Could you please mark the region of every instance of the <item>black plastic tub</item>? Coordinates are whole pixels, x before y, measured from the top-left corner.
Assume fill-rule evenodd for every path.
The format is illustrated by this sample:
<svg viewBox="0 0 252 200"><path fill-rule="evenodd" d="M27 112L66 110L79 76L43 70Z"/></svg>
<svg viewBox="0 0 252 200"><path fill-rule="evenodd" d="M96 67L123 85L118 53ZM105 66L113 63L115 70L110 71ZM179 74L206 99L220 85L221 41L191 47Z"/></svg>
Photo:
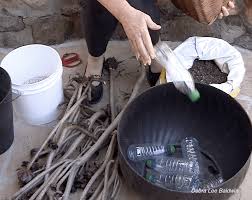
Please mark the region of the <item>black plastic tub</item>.
<svg viewBox="0 0 252 200"><path fill-rule="evenodd" d="M118 129L118 140L120 156L120 167L126 182L129 186L138 193L146 200L165 200L169 199L174 200L223 200L227 199L233 194L243 181L249 166L252 147L252 127L248 116L239 103L228 95L221 91L210 86L199 84L196 85L201 94L200 100L193 104L187 97L176 90L173 84L166 84L149 89L133 101L127 108L121 119ZM220 168L226 181L218 188L206 192L194 193L179 192L161 188L153 184L148 182L142 177L144 169L142 165L128 160L127 155L127 149L130 144L153 143L162 143L163 140L173 144L178 144L181 140L187 136L191 136L197 138L202 148L204 149L214 157Z"/></svg>
<svg viewBox="0 0 252 200"><path fill-rule="evenodd" d="M9 149L13 142L14 137L13 122L13 116L12 97L11 84L11 80L8 74L4 69L0 67L0 154L2 154Z"/></svg>

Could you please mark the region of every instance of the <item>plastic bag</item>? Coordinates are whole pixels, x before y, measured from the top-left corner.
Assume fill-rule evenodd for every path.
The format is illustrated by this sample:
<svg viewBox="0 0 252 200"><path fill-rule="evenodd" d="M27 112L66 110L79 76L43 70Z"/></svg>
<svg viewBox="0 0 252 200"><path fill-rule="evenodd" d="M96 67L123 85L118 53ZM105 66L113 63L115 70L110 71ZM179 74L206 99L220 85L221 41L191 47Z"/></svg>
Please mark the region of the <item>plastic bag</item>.
<svg viewBox="0 0 252 200"><path fill-rule="evenodd" d="M193 64L196 59L203 60L214 60L215 62L222 72L228 74L227 82L220 84L211 84L212 86L217 88L229 94L235 93L236 94L240 87L245 75L245 68L243 59L241 53L228 43L224 40L215 38L207 37L191 37L184 42L175 49L174 52L180 60L186 69L190 69L193 65ZM169 75L166 76L169 77Z"/></svg>

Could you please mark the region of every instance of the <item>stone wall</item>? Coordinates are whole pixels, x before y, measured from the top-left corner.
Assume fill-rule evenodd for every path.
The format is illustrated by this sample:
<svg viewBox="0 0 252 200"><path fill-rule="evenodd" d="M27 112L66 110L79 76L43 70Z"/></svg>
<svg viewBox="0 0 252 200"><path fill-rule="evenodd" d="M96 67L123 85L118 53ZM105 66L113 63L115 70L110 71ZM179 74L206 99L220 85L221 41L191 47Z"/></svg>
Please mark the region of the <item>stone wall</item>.
<svg viewBox="0 0 252 200"><path fill-rule="evenodd" d="M70 39L79 38L82 36L80 26L80 8L77 0L0 0L0 47L15 47L27 44L33 43L54 44L58 43L62 43L66 40Z"/></svg>
<svg viewBox="0 0 252 200"><path fill-rule="evenodd" d="M0 0L0 47L17 47L22 45L34 43L51 44L55 44L62 43L67 40L82 37L80 22L80 11L79 0ZM162 24L161 38L164 40L178 41L182 41L189 37L194 35L203 36L210 36L222 38L231 43L237 44L246 48L252 49L252 1L250 0L238 1L237 10L232 13L233 15L223 20L219 20L210 26L199 24L189 17L186 16L174 7L171 3L167 3L167 0L158 0L160 5L160 9L162 16L161 24ZM125 39L126 37L121 27L119 25L112 39Z"/></svg>

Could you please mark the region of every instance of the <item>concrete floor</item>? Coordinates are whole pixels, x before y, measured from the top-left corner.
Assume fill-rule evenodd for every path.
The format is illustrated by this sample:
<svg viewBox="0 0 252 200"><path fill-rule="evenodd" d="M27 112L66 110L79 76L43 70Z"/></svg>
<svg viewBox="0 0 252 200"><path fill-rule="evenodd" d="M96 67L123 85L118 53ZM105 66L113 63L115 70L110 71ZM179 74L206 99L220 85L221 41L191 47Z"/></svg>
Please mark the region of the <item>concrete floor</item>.
<svg viewBox="0 0 252 200"><path fill-rule="evenodd" d="M5 200L10 198L11 196L18 188L16 176L16 170L22 161L28 159L30 149L40 146L42 142L53 127L53 123L45 126L32 126L28 125L20 119L14 116L15 120L14 126L15 130L15 138L14 143L10 149L4 154L0 156L0 200ZM133 56L127 42L110 42L107 50L106 57L114 56L117 60L122 61L118 70L121 73L115 78L117 89L116 91L119 97L117 100L117 106L119 110L124 100L122 93L124 94L130 93L138 74L138 63L131 57ZM244 49L238 48L238 49L243 55L246 65L247 71L245 79L243 83L241 93L237 99L242 105L248 113L252 120L252 52ZM87 50L85 41L81 40L64 44L58 46L54 46L62 56L65 53L75 52L79 53L83 61L83 64L73 69L64 69L64 84L69 79L69 75L76 73L83 73L86 65L86 60ZM239 194L235 194L230 200L252 200L252 165L251 165L248 173L240 189ZM140 200L140 198L125 186L123 186L117 199L120 200ZM9 49L0 49L0 60L11 50ZM105 94L102 104L108 103L108 95ZM175 47L180 43L169 43L171 47ZM76 196L71 199L78 199Z"/></svg>

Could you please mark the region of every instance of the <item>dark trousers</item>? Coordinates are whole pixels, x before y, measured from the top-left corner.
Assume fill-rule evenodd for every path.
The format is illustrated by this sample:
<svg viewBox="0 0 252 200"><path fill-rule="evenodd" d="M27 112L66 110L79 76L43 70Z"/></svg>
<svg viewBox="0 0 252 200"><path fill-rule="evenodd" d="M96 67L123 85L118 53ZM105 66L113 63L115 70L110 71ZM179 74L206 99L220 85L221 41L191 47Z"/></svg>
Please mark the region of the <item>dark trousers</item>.
<svg viewBox="0 0 252 200"><path fill-rule="evenodd" d="M106 50L107 45L117 25L118 21L113 15L96 0L82 0L86 2L86 13L85 17L82 11L82 24L85 31L85 36L89 52L92 56L97 57L101 56ZM155 23L160 24L160 13L155 0L128 0L129 4L135 8L149 15ZM159 40L159 31L155 31L149 30L153 45L155 45Z"/></svg>

